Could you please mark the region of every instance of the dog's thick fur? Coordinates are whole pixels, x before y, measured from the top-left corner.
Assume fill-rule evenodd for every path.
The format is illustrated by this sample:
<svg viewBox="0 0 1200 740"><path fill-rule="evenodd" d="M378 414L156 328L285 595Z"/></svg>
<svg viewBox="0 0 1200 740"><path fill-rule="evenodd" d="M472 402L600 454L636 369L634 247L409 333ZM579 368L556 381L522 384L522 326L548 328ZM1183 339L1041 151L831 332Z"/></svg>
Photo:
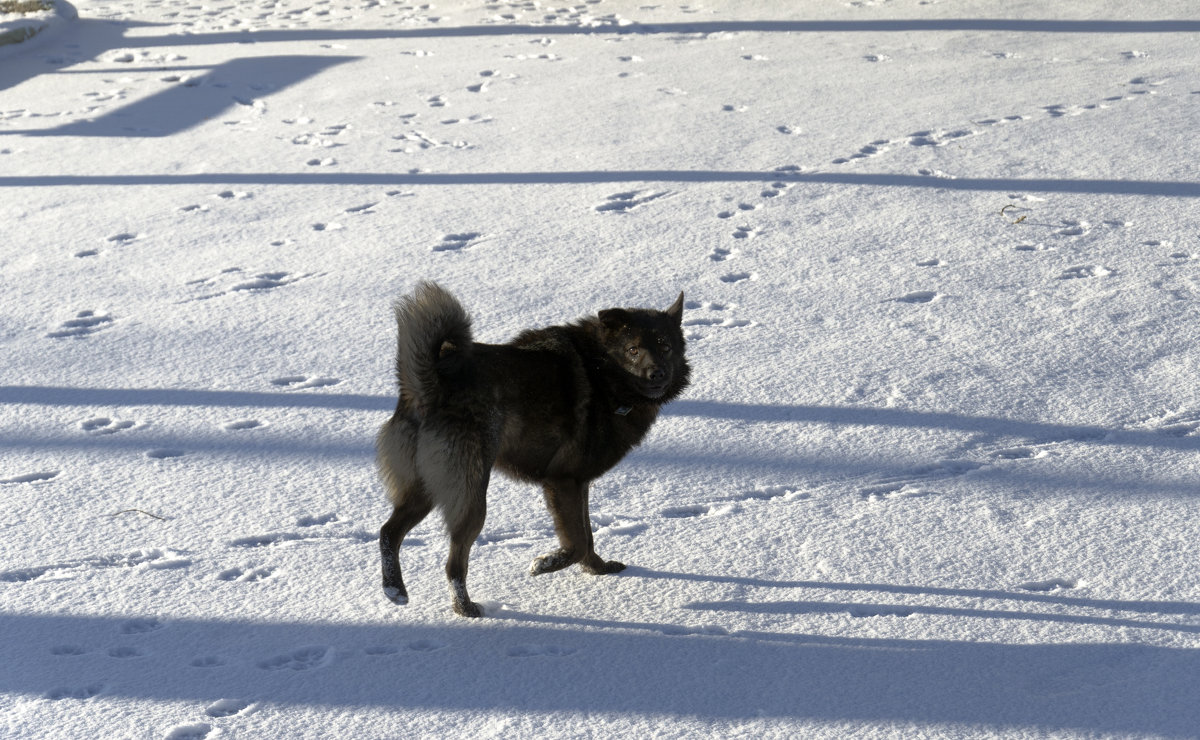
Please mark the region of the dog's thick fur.
<svg viewBox="0 0 1200 740"><path fill-rule="evenodd" d="M473 342L468 315L455 298L435 283L424 282L394 305L398 326L397 374L400 390L398 407L377 437L378 465L394 511L379 533L384 593L397 605L408 602L397 553L404 536L435 507L441 508L452 543L446 568L456 613L477 618L483 612L468 596L466 585L468 554L485 521L488 480L494 466L513 478L541 484L561 547L534 560L531 575L556 571L578 562L590 574L608 574L624 569L623 563L603 560L594 550L588 503L589 484L620 461L647 434L662 405L677 397L690 382L681 329L683 294L667 310L609 309L570 324L526 331L507 344L494 345Z"/></svg>

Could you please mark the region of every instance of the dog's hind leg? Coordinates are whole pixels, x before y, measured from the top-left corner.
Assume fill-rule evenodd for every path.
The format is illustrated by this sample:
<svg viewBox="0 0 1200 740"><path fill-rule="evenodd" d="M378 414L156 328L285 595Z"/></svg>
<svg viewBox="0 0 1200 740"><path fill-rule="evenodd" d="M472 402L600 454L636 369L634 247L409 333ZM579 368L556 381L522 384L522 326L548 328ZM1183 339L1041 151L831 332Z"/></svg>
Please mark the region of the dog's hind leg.
<svg viewBox="0 0 1200 740"><path fill-rule="evenodd" d="M466 586L469 554L472 546L482 530L486 515L486 504L483 490L477 495L473 495L469 503L461 507L454 522L447 521L451 540L449 557L445 568L452 595L454 612L465 617L483 617L482 607L470 600ZM486 491L486 479L483 486Z"/></svg>
<svg viewBox="0 0 1200 740"><path fill-rule="evenodd" d="M399 560L399 547L409 531L425 518L432 508L432 504L418 486L409 490L395 506L391 516L380 530L379 544L382 564L382 579L384 592L388 599L399 605L407 604L408 595L403 582Z"/></svg>
<svg viewBox="0 0 1200 740"><path fill-rule="evenodd" d="M429 513L433 505L422 480L416 472L416 454L419 430L418 425L398 412L390 421L383 425L377 438L377 462L388 499L394 507L392 515L380 530L379 544L381 557L383 588L387 598L397 604L407 604L407 594L401 574L398 550L406 534Z"/></svg>
<svg viewBox="0 0 1200 740"><path fill-rule="evenodd" d="M604 561L595 551L588 504L589 489L588 483L571 479L552 479L544 482L545 500L552 516L560 545L558 550L535 558L530 570L531 576L556 571L578 562L585 571L596 575L615 573L624 569L625 565L616 561Z"/></svg>

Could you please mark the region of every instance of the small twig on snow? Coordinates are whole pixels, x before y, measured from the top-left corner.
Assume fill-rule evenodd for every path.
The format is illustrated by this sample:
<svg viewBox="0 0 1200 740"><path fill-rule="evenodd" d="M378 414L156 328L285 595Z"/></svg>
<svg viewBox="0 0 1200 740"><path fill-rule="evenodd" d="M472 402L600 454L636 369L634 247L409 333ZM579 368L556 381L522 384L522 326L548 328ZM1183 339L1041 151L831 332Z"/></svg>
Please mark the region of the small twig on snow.
<svg viewBox="0 0 1200 740"><path fill-rule="evenodd" d="M123 514L130 513L137 513L145 515L161 521L168 521L166 517L161 516L139 509L134 508L132 509L127 509L118 511L109 515L113 517Z"/></svg>

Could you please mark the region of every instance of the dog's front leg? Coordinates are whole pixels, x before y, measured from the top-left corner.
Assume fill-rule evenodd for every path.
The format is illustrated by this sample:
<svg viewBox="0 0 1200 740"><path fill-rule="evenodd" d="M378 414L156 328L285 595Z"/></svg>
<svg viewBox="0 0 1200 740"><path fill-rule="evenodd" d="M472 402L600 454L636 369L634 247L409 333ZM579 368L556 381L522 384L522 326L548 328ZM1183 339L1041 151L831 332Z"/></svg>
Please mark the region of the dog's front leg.
<svg viewBox="0 0 1200 740"><path fill-rule="evenodd" d="M578 562L585 571L594 574L606 574L618 572L626 567L618 561L605 561L595 553L588 504L589 483L572 479L552 479L544 482L543 488L547 506L552 516L560 545L558 550L535 558L530 570L531 576L556 571Z"/></svg>

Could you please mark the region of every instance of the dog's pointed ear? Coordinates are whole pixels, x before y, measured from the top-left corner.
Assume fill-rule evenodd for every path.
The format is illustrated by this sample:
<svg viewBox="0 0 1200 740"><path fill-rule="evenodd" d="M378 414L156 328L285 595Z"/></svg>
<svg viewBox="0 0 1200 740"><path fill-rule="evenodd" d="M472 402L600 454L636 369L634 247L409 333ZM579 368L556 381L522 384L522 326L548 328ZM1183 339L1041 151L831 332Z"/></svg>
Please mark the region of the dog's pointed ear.
<svg viewBox="0 0 1200 740"><path fill-rule="evenodd" d="M629 320L629 314L623 309L617 308L601 310L597 315L602 325L607 329L611 331L617 331L627 325Z"/></svg>
<svg viewBox="0 0 1200 740"><path fill-rule="evenodd" d="M664 312L678 324L681 324L684 302L684 295L682 290L676 301Z"/></svg>

